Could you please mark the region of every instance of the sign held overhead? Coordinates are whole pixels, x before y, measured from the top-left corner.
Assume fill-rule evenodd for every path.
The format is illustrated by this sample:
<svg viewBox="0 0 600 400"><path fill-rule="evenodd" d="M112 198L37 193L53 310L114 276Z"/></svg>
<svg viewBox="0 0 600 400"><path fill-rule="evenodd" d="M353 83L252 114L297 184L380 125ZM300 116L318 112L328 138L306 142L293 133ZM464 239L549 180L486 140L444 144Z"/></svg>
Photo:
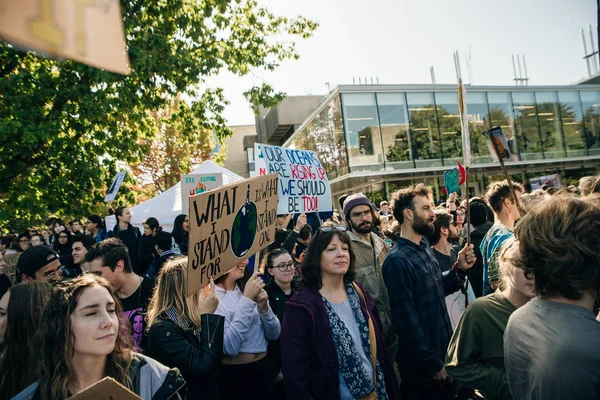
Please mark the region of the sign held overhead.
<svg viewBox="0 0 600 400"><path fill-rule="evenodd" d="M215 279L225 274L234 267L274 241L275 235L275 221L277 216L278 192L278 174L271 174L241 181L189 197L190 235L188 253L187 284L186 295L189 296L199 291L209 283L211 277Z"/></svg>

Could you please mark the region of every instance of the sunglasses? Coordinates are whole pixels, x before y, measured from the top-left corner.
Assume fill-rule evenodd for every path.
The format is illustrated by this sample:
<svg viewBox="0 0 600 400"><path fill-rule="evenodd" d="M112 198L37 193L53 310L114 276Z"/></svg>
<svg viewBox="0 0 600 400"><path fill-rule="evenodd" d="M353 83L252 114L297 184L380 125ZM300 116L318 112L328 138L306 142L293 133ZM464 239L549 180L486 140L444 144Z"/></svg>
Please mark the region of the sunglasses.
<svg viewBox="0 0 600 400"><path fill-rule="evenodd" d="M328 226L320 227L318 230L318 232L325 232L323 233L336 231L343 232L347 232L348 230L348 228L346 226L342 225L338 225L336 226Z"/></svg>

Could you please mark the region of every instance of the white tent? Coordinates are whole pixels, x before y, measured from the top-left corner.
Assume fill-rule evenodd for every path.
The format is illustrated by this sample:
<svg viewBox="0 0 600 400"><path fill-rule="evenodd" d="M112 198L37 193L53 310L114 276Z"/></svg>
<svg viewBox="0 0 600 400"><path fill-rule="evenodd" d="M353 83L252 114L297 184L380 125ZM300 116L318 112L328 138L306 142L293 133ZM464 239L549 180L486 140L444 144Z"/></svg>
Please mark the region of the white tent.
<svg viewBox="0 0 600 400"><path fill-rule="evenodd" d="M174 220L177 215L182 214L181 187L181 181L174 186L164 192L153 198L130 208L132 215L132 225L138 227L143 233L143 221L149 217L153 217L157 218L164 231L171 232L173 228ZM244 178L220 166L209 160L207 160L195 169L191 174L222 174L223 184L226 185L244 179ZM116 224L116 220L115 216L110 216L105 218L107 230L112 230Z"/></svg>

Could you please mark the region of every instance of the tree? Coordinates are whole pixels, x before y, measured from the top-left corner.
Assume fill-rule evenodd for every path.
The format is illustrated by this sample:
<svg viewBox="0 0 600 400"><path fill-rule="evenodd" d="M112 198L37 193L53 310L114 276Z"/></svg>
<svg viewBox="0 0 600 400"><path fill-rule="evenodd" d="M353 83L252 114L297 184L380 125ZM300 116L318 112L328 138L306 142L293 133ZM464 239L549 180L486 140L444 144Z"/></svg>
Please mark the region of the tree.
<svg viewBox="0 0 600 400"><path fill-rule="evenodd" d="M102 200L106 187L114 177L117 160L131 165L141 159L148 151L147 141L156 131L155 121L147 111L162 110L177 95L190 100L179 121L183 133L199 128L214 131L220 140L230 134L222 114L227 103L221 88L211 88L205 85L206 78L227 70L242 77L254 69L275 70L284 59L298 59L294 39L309 37L318 25L302 17L291 19L274 15L254 0L240 2L224 0L171 0L167 1L123 0L121 4L131 69L130 76L123 76L70 61L60 62L43 58L31 52L24 53L0 41L0 215L0 220L14 228L41 222L49 213L57 213L64 217L102 211ZM264 82L251 88L244 95L253 106L270 107L285 96ZM125 191L117 200L121 202L134 200L132 194Z"/></svg>

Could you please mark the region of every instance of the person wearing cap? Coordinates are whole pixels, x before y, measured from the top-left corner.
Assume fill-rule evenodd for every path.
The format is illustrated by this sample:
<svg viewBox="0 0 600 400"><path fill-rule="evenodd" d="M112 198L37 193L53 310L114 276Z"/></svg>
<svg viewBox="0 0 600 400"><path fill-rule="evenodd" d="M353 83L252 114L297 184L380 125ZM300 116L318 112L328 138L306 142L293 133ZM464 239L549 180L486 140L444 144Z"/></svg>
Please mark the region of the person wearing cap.
<svg viewBox="0 0 600 400"><path fill-rule="evenodd" d="M380 202L380 208L379 213L381 217L392 217L392 214L390 210L389 209L389 203L385 200Z"/></svg>
<svg viewBox="0 0 600 400"><path fill-rule="evenodd" d="M32 246L22 253L17 262L17 282L27 282L31 281L52 283L62 279L61 272L61 264L57 254L53 249L46 245Z"/></svg>
<svg viewBox="0 0 600 400"><path fill-rule="evenodd" d="M390 304L387 290L382 273L382 265L391 247L381 238L373 232L375 208L366 196L360 192L347 197L343 208L346 222L348 226L348 231L351 241L351 245L356 257L356 280L365 287L375 302L381 321L386 346L392 360L396 359L397 339L392 325Z"/></svg>

